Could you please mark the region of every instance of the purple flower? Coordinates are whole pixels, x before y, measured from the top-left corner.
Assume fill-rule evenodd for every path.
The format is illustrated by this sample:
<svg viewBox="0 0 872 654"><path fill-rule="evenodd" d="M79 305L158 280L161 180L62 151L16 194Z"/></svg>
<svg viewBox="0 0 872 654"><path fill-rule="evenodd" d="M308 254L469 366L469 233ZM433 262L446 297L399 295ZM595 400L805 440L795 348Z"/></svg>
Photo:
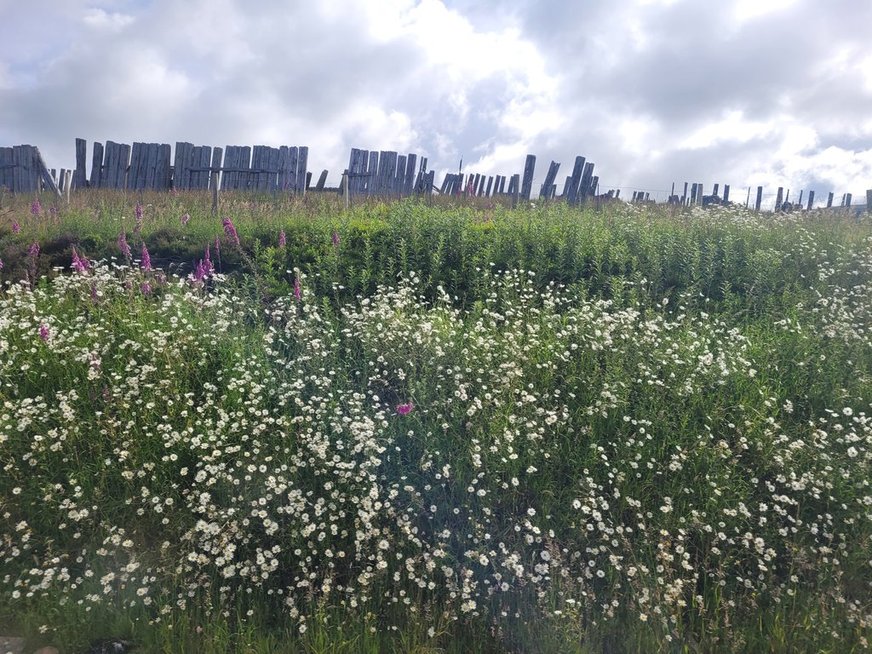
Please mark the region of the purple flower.
<svg viewBox="0 0 872 654"><path fill-rule="evenodd" d="M396 408L397 413L404 416L409 414L413 410L414 406L412 402L407 403L399 404Z"/></svg>
<svg viewBox="0 0 872 654"><path fill-rule="evenodd" d="M152 266L150 256L145 244L143 242L141 252L141 268L145 271L152 271Z"/></svg>
<svg viewBox="0 0 872 654"><path fill-rule="evenodd" d="M39 256L40 252L40 247L37 242L33 242L29 247L28 252L29 256L33 259L35 259Z"/></svg>
<svg viewBox="0 0 872 654"><path fill-rule="evenodd" d="M12 226L13 233L17 234L21 232L21 228L20 224L16 221L13 221Z"/></svg>
<svg viewBox="0 0 872 654"><path fill-rule="evenodd" d="M48 326L44 323L42 323L39 328L38 333L40 338L43 342L47 342L50 338L50 331Z"/></svg>
<svg viewBox="0 0 872 654"><path fill-rule="evenodd" d="M150 283L146 281L142 283L140 288L142 293L145 295L150 295L152 291L152 287Z"/></svg>
<svg viewBox="0 0 872 654"><path fill-rule="evenodd" d="M3 270L4 266L2 259L0 259L0 270Z"/></svg>
<svg viewBox="0 0 872 654"><path fill-rule="evenodd" d="M124 256L127 260L132 260L132 255L131 250L126 238L126 234L123 232L118 236L117 244L120 250Z"/></svg>
<svg viewBox="0 0 872 654"><path fill-rule="evenodd" d="M72 252L72 267L74 271L79 272L85 272L90 268L89 263L87 259L79 256L77 251L75 247L73 247Z"/></svg>
<svg viewBox="0 0 872 654"><path fill-rule="evenodd" d="M286 237L285 231L282 229L280 232L278 241L278 245L281 249L285 247L287 242Z"/></svg>
<svg viewBox="0 0 872 654"><path fill-rule="evenodd" d="M138 202L135 206L135 215L137 222L141 222L143 218L143 208L142 203Z"/></svg>
<svg viewBox="0 0 872 654"><path fill-rule="evenodd" d="M186 226L190 220L191 217L190 217L189 213L186 213L182 215L180 219L182 226Z"/></svg>
<svg viewBox="0 0 872 654"><path fill-rule="evenodd" d="M333 231L332 236L332 243L334 247L338 247L340 243L340 237L338 232L337 231Z"/></svg>
<svg viewBox="0 0 872 654"><path fill-rule="evenodd" d="M298 272L295 277L294 286L294 296L297 301L300 301L302 297L301 280Z"/></svg>
<svg viewBox="0 0 872 654"><path fill-rule="evenodd" d="M37 197L31 205L30 211L32 216L37 216L41 215L42 210L41 203Z"/></svg>
<svg viewBox="0 0 872 654"><path fill-rule="evenodd" d="M237 246L241 245L239 236L235 227L231 219L229 218L223 218L223 226L225 234L228 238L234 242Z"/></svg>

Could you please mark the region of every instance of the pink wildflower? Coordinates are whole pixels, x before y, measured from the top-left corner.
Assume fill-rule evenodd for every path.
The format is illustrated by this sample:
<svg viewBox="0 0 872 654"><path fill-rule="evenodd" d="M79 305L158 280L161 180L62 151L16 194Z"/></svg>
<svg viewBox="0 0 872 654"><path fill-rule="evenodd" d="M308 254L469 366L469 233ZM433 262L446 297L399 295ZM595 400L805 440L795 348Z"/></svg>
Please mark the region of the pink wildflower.
<svg viewBox="0 0 872 654"><path fill-rule="evenodd" d="M229 218L224 218L222 222L225 234L228 238L234 242L237 246L241 245L239 236L235 227L231 219Z"/></svg>
<svg viewBox="0 0 872 654"><path fill-rule="evenodd" d="M300 301L302 297L301 280L298 272L295 277L294 286L294 296L297 301Z"/></svg>
<svg viewBox="0 0 872 654"><path fill-rule="evenodd" d="M407 402L409 403L405 403L397 405L396 410L398 414L404 416L409 414L413 410L414 406L412 402Z"/></svg>
<svg viewBox="0 0 872 654"><path fill-rule="evenodd" d="M74 271L79 272L84 272L88 270L90 266L88 260L85 258L80 257L75 247L73 247L72 252L72 267Z"/></svg>
<svg viewBox="0 0 872 654"><path fill-rule="evenodd" d="M186 226L190 220L191 217L190 217L189 213L186 213L181 216L180 221L182 225L182 226Z"/></svg>
<svg viewBox="0 0 872 654"><path fill-rule="evenodd" d="M12 229L13 233L17 234L21 232L21 227L19 223L17 221L13 221L12 225Z"/></svg>
<svg viewBox="0 0 872 654"><path fill-rule="evenodd" d="M39 328L38 333L40 338L43 342L47 342L50 338L50 331L48 326L44 323L42 323Z"/></svg>
<svg viewBox="0 0 872 654"><path fill-rule="evenodd" d="M280 232L278 241L278 245L281 249L285 247L287 242L286 237L285 231L282 229Z"/></svg>
<svg viewBox="0 0 872 654"><path fill-rule="evenodd" d="M150 255L144 242L141 250L141 266L144 271L148 271L152 270L152 266L151 262Z"/></svg>
<svg viewBox="0 0 872 654"><path fill-rule="evenodd" d="M118 237L117 244L124 257L129 260L132 259L132 255L130 247L126 239L126 235L123 231Z"/></svg>
<svg viewBox="0 0 872 654"><path fill-rule="evenodd" d="M332 243L334 247L338 247L340 243L340 237L338 232L337 231L333 231L332 236Z"/></svg>
<svg viewBox="0 0 872 654"><path fill-rule="evenodd" d="M33 242L29 247L28 252L29 255L32 259L36 259L39 255L40 251L40 247L37 242Z"/></svg>
<svg viewBox="0 0 872 654"><path fill-rule="evenodd" d="M37 197L31 205L30 211L33 216L37 216L41 215L42 210L41 203Z"/></svg>

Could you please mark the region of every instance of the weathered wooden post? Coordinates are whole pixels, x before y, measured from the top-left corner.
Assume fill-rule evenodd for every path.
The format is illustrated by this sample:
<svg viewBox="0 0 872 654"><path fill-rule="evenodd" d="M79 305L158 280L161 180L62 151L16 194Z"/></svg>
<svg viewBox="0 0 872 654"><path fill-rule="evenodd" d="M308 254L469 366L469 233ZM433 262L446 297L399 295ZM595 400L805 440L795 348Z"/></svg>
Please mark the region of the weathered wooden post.
<svg viewBox="0 0 872 654"><path fill-rule="evenodd" d="M758 185L757 190L755 207L755 211L759 212L761 208L762 201L763 187Z"/></svg>
<svg viewBox="0 0 872 654"><path fill-rule="evenodd" d="M729 202L730 191L730 187L729 183L724 185L724 190L723 203L726 204Z"/></svg>
<svg viewBox="0 0 872 654"><path fill-rule="evenodd" d="M832 208L834 197L834 193L829 191L827 203L827 209Z"/></svg>
<svg viewBox="0 0 872 654"><path fill-rule="evenodd" d="M872 189L868 189L866 192L866 213L872 213Z"/></svg>
<svg viewBox="0 0 872 654"><path fill-rule="evenodd" d="M807 204L807 210L809 211L813 208L813 204L815 195L815 191L811 190L809 193Z"/></svg>
<svg viewBox="0 0 872 654"><path fill-rule="evenodd" d="M851 207L852 201L852 194L850 193L846 193L845 198L845 202L844 206L847 207Z"/></svg>
<svg viewBox="0 0 872 654"><path fill-rule="evenodd" d="M521 196L528 201L530 200L534 172L536 159L535 155L528 154L526 158L523 176L523 181L520 192Z"/></svg>
<svg viewBox="0 0 872 654"><path fill-rule="evenodd" d="M777 191L775 207L775 212L780 212L783 198L783 187L778 187Z"/></svg>

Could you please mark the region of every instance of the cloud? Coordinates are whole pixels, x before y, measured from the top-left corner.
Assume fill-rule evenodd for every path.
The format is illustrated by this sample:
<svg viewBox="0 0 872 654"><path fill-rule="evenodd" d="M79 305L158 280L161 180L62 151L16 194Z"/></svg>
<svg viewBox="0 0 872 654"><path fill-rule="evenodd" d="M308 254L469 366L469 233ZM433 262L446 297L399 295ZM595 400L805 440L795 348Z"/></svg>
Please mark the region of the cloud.
<svg viewBox="0 0 872 654"><path fill-rule="evenodd" d="M872 53L865 30L872 21L872 4L862 0L806 0L698 2L687 0L519 0L509 3L493 0L325 0L311 3L265 0L254 7L239 0L69 0L65 3L0 1L0 143L36 142L52 167L72 164L74 138L227 144L309 145L312 169L328 168L335 182L352 147L417 151L441 173L455 168L461 156L467 171L507 174L520 172L526 152L538 154L537 185L552 159L563 163L558 186L577 153L595 162L604 187L667 189L684 179L735 185L826 185L859 193L872 182Z"/></svg>

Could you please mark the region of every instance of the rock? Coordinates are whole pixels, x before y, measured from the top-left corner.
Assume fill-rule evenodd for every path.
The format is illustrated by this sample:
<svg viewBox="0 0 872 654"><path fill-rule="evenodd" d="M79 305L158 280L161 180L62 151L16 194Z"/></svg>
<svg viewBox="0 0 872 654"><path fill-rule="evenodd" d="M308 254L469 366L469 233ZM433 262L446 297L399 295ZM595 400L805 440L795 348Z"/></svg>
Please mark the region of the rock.
<svg viewBox="0 0 872 654"><path fill-rule="evenodd" d="M7 636L0 636L0 654L23 654L25 644L25 640L22 638Z"/></svg>
<svg viewBox="0 0 872 654"><path fill-rule="evenodd" d="M92 642L88 650L88 654L127 654L133 648L133 644L128 641L117 639L106 639Z"/></svg>
<svg viewBox="0 0 872 654"><path fill-rule="evenodd" d="M44 646L34 652L33 654L59 654L59 650L52 646Z"/></svg>

